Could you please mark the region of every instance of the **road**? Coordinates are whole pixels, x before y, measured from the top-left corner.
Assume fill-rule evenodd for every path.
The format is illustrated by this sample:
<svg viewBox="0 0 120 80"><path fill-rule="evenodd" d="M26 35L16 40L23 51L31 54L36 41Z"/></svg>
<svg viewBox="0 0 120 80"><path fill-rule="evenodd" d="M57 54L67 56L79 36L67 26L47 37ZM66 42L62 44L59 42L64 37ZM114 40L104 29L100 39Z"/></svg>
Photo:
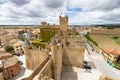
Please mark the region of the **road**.
<svg viewBox="0 0 120 80"><path fill-rule="evenodd" d="M116 70L110 66L109 67L109 63L108 65L105 60L104 60L102 56L95 51L92 51L92 47L87 43L86 42L86 47L92 58L95 65L97 69L99 69L102 74L106 76L108 76L112 78L114 78L118 80L120 80L120 73L119 75L120 72L117 70Z"/></svg>

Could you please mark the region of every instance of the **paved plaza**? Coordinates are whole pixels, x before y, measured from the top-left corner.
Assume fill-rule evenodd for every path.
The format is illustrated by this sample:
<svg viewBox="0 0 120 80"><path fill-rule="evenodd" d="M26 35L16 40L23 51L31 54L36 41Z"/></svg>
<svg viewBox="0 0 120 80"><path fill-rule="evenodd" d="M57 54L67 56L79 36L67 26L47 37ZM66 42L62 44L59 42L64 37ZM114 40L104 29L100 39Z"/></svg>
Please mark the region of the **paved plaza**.
<svg viewBox="0 0 120 80"><path fill-rule="evenodd" d="M90 71L85 71L85 69L74 67L72 67L64 66L62 70L61 80L99 80L99 78L101 74L99 70L97 69L96 69L95 65L94 65L91 57L88 53L86 49L85 52L84 60L88 62L92 68L92 70Z"/></svg>

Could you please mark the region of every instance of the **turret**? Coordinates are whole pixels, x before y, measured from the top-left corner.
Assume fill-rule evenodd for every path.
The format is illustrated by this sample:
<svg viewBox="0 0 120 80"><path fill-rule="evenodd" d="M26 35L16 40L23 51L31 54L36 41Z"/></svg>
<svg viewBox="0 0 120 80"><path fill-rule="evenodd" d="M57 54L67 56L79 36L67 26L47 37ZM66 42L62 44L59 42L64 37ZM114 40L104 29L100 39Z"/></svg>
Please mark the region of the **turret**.
<svg viewBox="0 0 120 80"><path fill-rule="evenodd" d="M26 39L25 38L24 45L24 49L26 62L26 65L28 69L31 69L30 63L29 59L30 61L29 47L30 49L30 42Z"/></svg>
<svg viewBox="0 0 120 80"><path fill-rule="evenodd" d="M51 54L53 65L52 63L53 67L52 65L53 73L53 78L56 80L60 80L61 71L62 67L62 53L60 53L60 45L56 42L55 38L54 38L49 45L50 47L51 45Z"/></svg>
<svg viewBox="0 0 120 80"><path fill-rule="evenodd" d="M28 33L27 31L27 39L32 40L33 38L33 34L30 30Z"/></svg>
<svg viewBox="0 0 120 80"><path fill-rule="evenodd" d="M47 27L47 23L45 22L41 22L41 27Z"/></svg>

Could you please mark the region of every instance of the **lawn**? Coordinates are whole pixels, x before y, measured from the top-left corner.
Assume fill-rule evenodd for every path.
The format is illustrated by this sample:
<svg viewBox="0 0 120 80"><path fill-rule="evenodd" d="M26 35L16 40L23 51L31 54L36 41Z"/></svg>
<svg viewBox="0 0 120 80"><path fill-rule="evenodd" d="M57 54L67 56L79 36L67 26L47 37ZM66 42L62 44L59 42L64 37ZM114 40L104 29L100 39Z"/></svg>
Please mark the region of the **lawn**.
<svg viewBox="0 0 120 80"><path fill-rule="evenodd" d="M120 37L118 36L113 36L112 39L114 39L115 42L120 45Z"/></svg>
<svg viewBox="0 0 120 80"><path fill-rule="evenodd" d="M118 63L114 62L114 67L120 70L120 62Z"/></svg>
<svg viewBox="0 0 120 80"><path fill-rule="evenodd" d="M115 40L117 44L119 44L120 46L120 38Z"/></svg>

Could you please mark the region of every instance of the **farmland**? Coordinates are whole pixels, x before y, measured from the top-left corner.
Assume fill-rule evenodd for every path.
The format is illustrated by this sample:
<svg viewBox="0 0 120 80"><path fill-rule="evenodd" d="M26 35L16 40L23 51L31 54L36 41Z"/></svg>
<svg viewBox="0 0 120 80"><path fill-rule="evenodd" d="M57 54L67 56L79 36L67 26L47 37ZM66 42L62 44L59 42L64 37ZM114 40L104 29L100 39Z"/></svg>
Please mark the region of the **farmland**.
<svg viewBox="0 0 120 80"><path fill-rule="evenodd" d="M120 50L120 45L116 43L114 39L113 40L111 36L113 35L100 35L90 34L90 36L93 40L97 42L98 46L103 49L106 48L117 50Z"/></svg>

